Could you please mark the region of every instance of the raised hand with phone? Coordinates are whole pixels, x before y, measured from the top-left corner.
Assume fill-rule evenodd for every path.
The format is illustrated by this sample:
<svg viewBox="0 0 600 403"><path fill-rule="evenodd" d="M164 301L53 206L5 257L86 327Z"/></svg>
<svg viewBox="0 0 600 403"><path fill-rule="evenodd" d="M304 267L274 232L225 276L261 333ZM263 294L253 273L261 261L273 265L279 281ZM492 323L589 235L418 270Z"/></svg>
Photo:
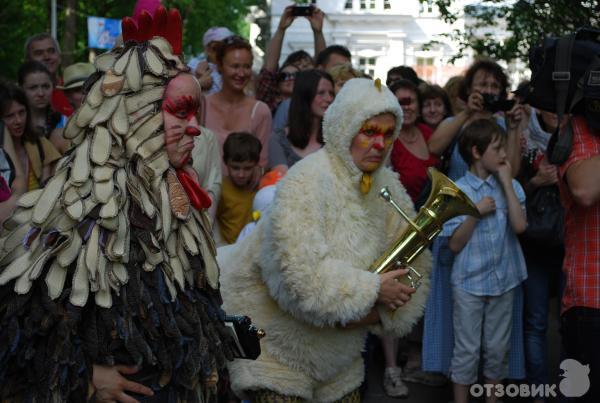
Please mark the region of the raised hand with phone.
<svg viewBox="0 0 600 403"><path fill-rule="evenodd" d="M271 39L268 45L265 58L265 62L259 74L257 83L256 98L268 104L273 112L282 99L279 88L280 74L287 65L294 65L298 70L302 70L307 67L311 68L314 64L314 59L309 63L298 64L284 62L280 69L279 62L284 37L286 31L291 25L296 18L300 16L305 18L309 21L314 38L315 56L327 47L322 33L324 13L315 4L306 4L304 5L289 5L283 11L278 26Z"/></svg>

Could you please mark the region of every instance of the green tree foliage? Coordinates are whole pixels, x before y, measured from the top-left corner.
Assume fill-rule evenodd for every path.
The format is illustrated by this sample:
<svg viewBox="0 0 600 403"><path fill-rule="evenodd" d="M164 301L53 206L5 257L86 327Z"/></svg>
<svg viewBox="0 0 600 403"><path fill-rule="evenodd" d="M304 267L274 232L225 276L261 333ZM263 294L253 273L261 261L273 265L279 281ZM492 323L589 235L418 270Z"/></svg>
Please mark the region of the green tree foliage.
<svg viewBox="0 0 600 403"><path fill-rule="evenodd" d="M558 36L573 32L576 28L584 26L600 27L600 0L519 0L515 1L501 0L482 0L468 3L464 8L464 17L468 23L464 31L457 30L444 35L460 42L460 53L455 58L461 57L467 49L473 49L476 54L488 56L498 60L504 60L508 62L517 59L526 60L530 48L540 43L545 36ZM455 22L458 16L453 8L455 0L434 0L445 22ZM508 32L508 37L501 40L492 33L493 28L499 28ZM420 0L423 4L428 0Z"/></svg>
<svg viewBox="0 0 600 403"><path fill-rule="evenodd" d="M211 0L163 0L163 4L168 8L175 7L179 9L182 15L184 22L184 52L189 55L198 53L203 50L202 39L204 32L209 28L215 26L224 26L244 37L248 37L249 31L249 25L246 18L250 11L250 6L258 3L254 0L223 0L219 1Z"/></svg>
<svg viewBox="0 0 600 403"><path fill-rule="evenodd" d="M2 32L0 36L0 77L13 81L16 79L16 72L24 59L24 45L27 38L36 33L50 31L50 0L3 0L3 5L0 9L0 25ZM179 9L184 20L184 50L186 54L196 54L202 50L202 35L211 26L225 26L247 38L249 31L249 24L245 21L251 6L258 6L266 9L266 0L163 0L162 3L168 8L175 7ZM124 16L131 15L135 4L135 0L75 0L75 11L67 8L68 0L58 0L57 20L58 36L61 45L65 36L66 18L75 18L75 39L73 48L62 47L63 58L71 62L86 61L89 50L87 46L87 16L95 16L120 19Z"/></svg>

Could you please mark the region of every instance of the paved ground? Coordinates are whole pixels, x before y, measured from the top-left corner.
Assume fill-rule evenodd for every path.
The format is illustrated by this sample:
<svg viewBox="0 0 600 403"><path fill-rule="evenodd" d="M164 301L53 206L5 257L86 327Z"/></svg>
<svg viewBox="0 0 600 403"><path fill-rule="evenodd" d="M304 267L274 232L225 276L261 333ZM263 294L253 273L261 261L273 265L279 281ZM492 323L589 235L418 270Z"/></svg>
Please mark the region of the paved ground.
<svg viewBox="0 0 600 403"><path fill-rule="evenodd" d="M451 384L442 387L432 387L416 384L408 383L410 395L405 399L397 399L388 397L383 390L382 384L383 374L383 359L380 348L376 348L371 355L369 362L369 369L367 375L367 388L365 396L363 400L364 403L389 403L393 402L404 403L447 403L453 400ZM549 365L550 383L558 383L559 379L558 374L560 338L558 332L558 305L556 300L551 300L551 311L549 321L548 343L549 349ZM532 401L527 399L505 398L503 403L514 402L527 402Z"/></svg>

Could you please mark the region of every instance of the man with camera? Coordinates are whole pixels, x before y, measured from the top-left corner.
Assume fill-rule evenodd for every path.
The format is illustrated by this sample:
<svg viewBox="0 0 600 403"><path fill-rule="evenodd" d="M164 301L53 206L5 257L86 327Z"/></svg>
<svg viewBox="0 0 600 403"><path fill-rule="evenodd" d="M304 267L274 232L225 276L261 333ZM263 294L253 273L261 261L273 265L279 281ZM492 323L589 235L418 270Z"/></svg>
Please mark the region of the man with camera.
<svg viewBox="0 0 600 403"><path fill-rule="evenodd" d="M584 116L573 116L571 120L573 135L572 151L568 159L559 168L561 197L565 210L565 255L563 266L566 283L562 299L561 309L563 346L566 358L572 358L589 365L589 373L591 389L577 401L600 402L600 350L596 347L600 334L600 129L592 129Z"/></svg>

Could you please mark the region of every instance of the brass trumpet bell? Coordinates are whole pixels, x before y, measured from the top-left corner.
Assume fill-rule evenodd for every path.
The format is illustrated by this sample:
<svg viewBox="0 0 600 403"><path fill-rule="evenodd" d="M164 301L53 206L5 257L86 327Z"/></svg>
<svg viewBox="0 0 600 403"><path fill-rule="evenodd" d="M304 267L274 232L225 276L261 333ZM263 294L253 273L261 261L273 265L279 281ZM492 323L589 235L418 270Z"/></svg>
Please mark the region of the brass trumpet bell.
<svg viewBox="0 0 600 403"><path fill-rule="evenodd" d="M409 269L409 273L400 280L417 289L423 276L409 264L427 247L440 232L444 223L454 217L462 215L469 215L480 218L480 214L477 208L467 195L462 192L448 177L433 168L429 168L428 172L432 182L432 188L426 203L422 206L414 220L411 220L393 199L387 187L383 188L380 192L380 196L392 205L408 223L409 225L400 235L396 241L387 249L385 253L370 266L369 271L380 274L404 266Z"/></svg>

